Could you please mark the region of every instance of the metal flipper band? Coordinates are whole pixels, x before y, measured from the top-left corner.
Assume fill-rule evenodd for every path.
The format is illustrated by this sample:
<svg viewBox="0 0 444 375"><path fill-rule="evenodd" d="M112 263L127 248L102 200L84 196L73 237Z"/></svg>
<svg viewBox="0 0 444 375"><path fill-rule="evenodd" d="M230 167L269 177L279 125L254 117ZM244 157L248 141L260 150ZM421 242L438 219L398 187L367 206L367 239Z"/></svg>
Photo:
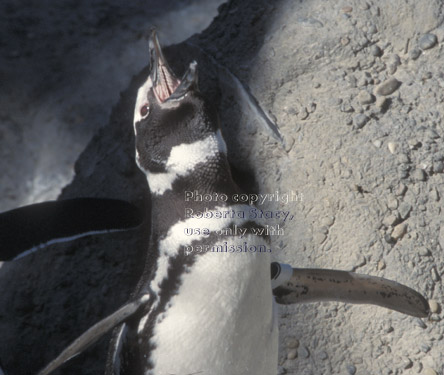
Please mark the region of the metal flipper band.
<svg viewBox="0 0 444 375"><path fill-rule="evenodd" d="M271 279L272 289L274 289L288 282L291 278L293 274L293 270L292 266L287 264L275 262L271 262Z"/></svg>

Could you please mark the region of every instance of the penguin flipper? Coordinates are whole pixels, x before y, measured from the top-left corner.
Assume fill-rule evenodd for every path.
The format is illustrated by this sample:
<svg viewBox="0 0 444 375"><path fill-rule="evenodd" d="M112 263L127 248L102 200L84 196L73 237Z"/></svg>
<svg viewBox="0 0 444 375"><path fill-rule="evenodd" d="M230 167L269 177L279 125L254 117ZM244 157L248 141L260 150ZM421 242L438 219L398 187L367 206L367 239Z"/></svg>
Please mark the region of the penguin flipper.
<svg viewBox="0 0 444 375"><path fill-rule="evenodd" d="M106 364L105 375L124 375L143 374L145 371L141 366L143 362L140 351L137 330L137 325L140 321L136 319L132 319L127 321L116 327L113 333L113 337L110 343Z"/></svg>
<svg viewBox="0 0 444 375"><path fill-rule="evenodd" d="M150 294L144 294L143 296L133 301L126 304L110 315L97 323L76 339L53 360L46 367L40 371L37 375L47 375L51 373L56 369L69 360L82 352L112 329L133 316L150 302Z"/></svg>
<svg viewBox="0 0 444 375"><path fill-rule="evenodd" d="M272 290L278 304L304 303L322 301L335 301L358 304L371 304L388 308L409 315L417 317L427 317L429 313L429 305L427 301L421 294L410 288L394 281L379 277L364 275L351 272L323 269L299 269L293 268L293 273Z"/></svg>
<svg viewBox="0 0 444 375"><path fill-rule="evenodd" d="M65 200L38 203L11 210L0 214L0 261L8 261L17 259L27 255L45 246L53 243L70 241L88 235L135 228L143 222L143 216L139 209L128 202L114 199L90 198L79 198Z"/></svg>

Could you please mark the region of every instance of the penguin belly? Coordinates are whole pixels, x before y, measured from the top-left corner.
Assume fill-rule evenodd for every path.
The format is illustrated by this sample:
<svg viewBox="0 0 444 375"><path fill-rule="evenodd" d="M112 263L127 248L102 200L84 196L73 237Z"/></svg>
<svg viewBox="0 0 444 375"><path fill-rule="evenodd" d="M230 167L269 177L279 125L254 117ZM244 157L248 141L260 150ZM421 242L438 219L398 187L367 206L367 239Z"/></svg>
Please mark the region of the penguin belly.
<svg viewBox="0 0 444 375"><path fill-rule="evenodd" d="M276 308L269 279L270 255L265 253L244 253L209 252L198 256L195 262L180 277L181 285L166 305L165 311L157 316L150 341L152 350L150 357L153 368L147 374L151 375L176 374L249 375L270 375L276 373L278 353L278 330ZM239 246L246 240L249 244L258 246L264 242L260 237L250 235L243 239L232 238L227 241L230 245Z"/></svg>

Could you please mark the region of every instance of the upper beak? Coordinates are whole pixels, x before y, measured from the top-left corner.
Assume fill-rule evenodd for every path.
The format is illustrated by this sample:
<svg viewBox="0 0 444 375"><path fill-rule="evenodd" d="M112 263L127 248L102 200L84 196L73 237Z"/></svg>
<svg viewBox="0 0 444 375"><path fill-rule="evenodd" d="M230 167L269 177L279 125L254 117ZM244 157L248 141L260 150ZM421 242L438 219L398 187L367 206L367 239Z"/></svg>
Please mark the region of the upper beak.
<svg viewBox="0 0 444 375"><path fill-rule="evenodd" d="M157 36L156 30L153 29L151 33L149 42L150 58L151 70L150 75L153 85L153 90L156 97L160 103L165 102L175 91L181 82L174 74L168 64L162 52Z"/></svg>

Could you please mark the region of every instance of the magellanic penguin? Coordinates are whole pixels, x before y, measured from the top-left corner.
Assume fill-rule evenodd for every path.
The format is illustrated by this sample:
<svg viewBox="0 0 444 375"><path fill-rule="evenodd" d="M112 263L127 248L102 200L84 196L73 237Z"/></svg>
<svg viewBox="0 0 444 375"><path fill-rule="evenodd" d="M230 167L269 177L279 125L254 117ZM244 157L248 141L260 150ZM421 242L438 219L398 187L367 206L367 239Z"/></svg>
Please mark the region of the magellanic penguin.
<svg viewBox="0 0 444 375"><path fill-rule="evenodd" d="M150 242L146 245L149 254L155 253L157 260L154 269L147 266L129 302L85 332L37 375L47 375L114 328L105 371L105 375L164 375L168 374L255 375L277 374L278 350L278 334L276 309L273 292L281 304L333 300L355 303L372 303L415 316L428 316L428 303L420 294L398 283L380 278L334 270L294 269L290 266L270 262L271 247L267 237L253 234L252 228L257 228L262 224L249 219L250 206L237 204L230 198L240 192L232 177L227 159L227 149L219 128L217 114L199 91L197 83L197 64L193 61L181 80L177 79L164 59L156 34L153 30L150 40L151 72L138 91L134 119L137 164L146 176L152 197ZM81 212L105 211L116 218L103 223L99 216L79 233L76 228L64 228L74 220L63 221L62 234L47 230L43 239L37 241L36 236L25 245L10 239L5 228L11 229L30 212L35 212L35 206L15 210L0 216L0 238L11 243L11 249L3 255L3 259L17 258L26 247L55 238L75 238L83 234L135 227L142 222L137 209L127 203L112 200L90 201L84 199L76 202L82 206ZM42 207L69 209L73 213L79 211L75 201L58 203L54 202ZM195 192L208 196L221 197L210 201L186 201L187 192ZM235 229L243 231L243 237L232 235Z"/></svg>
<svg viewBox="0 0 444 375"><path fill-rule="evenodd" d="M153 274L141 279L137 294L152 293L152 304L149 311L126 331L127 337L137 337L139 354L133 357L137 363L125 364L120 361L120 373L155 375L166 374L210 374L214 375L241 374L274 374L277 368L278 332L276 312L270 280L270 246L266 238L248 233L250 227L261 225L248 219L249 206L233 203L230 198L240 191L232 178L227 158L227 149L219 128L217 114L199 91L197 81L197 64L193 61L181 80L177 79L166 62L154 31L150 40L151 74L138 92L134 120L137 165L146 175L152 196L152 212L151 245L158 250L157 265ZM186 201L186 191L229 198L205 202ZM248 230L244 238L230 235L226 230L235 226ZM123 337L122 352L126 357Z"/></svg>

